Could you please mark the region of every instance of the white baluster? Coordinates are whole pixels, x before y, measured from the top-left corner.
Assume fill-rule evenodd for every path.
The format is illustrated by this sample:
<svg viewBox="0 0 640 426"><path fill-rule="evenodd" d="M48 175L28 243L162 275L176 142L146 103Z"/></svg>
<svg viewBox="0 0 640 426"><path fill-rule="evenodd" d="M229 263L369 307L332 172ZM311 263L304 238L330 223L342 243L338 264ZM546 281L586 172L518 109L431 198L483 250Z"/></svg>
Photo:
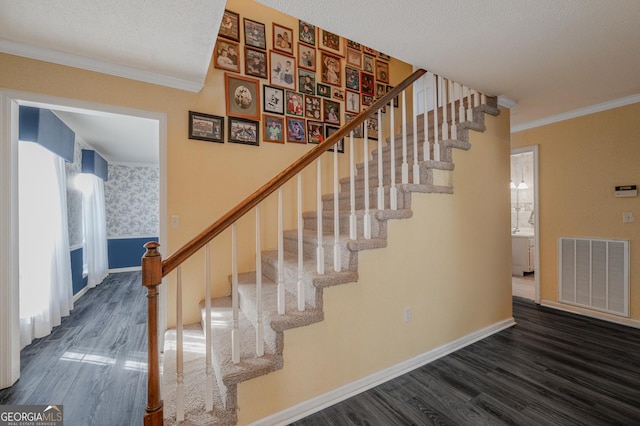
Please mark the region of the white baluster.
<svg viewBox="0 0 640 426"><path fill-rule="evenodd" d="M434 125L434 161L440 161L440 155L439 134L438 111L439 107L438 102L438 91L439 86L438 82L440 77L433 74L433 87L434 109L433 117Z"/></svg>
<svg viewBox="0 0 640 426"><path fill-rule="evenodd" d="M486 103L486 95L483 93L481 93L481 101L480 99L481 105L485 105Z"/></svg>
<svg viewBox="0 0 640 426"><path fill-rule="evenodd" d="M277 304L278 314L283 315L285 312L285 292L283 272L284 256L283 220L283 190L281 186L278 190L278 250L277 295Z"/></svg>
<svg viewBox="0 0 640 426"><path fill-rule="evenodd" d="M395 129L394 114L394 110L393 105L390 109L390 144L391 142L390 151L390 177L391 181L390 190L390 210L397 210L397 191L395 179L396 179L395 150Z"/></svg>
<svg viewBox="0 0 640 426"><path fill-rule="evenodd" d="M317 162L317 247L316 252L317 262L317 274L324 274L324 257L323 234L323 222L322 199L322 186L321 181L322 177L321 162L321 157L318 157ZM333 200L336 202L339 200Z"/></svg>
<svg viewBox="0 0 640 426"><path fill-rule="evenodd" d="M480 106L480 93L478 91L474 90L474 106L476 107Z"/></svg>
<svg viewBox="0 0 640 426"><path fill-rule="evenodd" d="M472 122L473 120L473 116L472 105L473 107L472 100L472 92L471 88L467 88L467 121Z"/></svg>
<svg viewBox="0 0 640 426"><path fill-rule="evenodd" d="M407 159L407 130L406 107L406 89L402 93L402 154L403 158L401 167L402 179L402 184L409 184L409 171Z"/></svg>
<svg viewBox="0 0 640 426"><path fill-rule="evenodd" d="M424 130L424 136L423 155L424 161L429 161L431 158L429 136L428 111L428 74L423 75L423 97L424 113L423 117L424 123L423 122Z"/></svg>
<svg viewBox="0 0 640 426"><path fill-rule="evenodd" d="M214 378L212 372L212 354L211 321L211 266L210 243L205 244L205 341L206 345L205 352L206 356L205 399L205 405L206 411L211 411L213 408L213 382Z"/></svg>
<svg viewBox="0 0 640 426"><path fill-rule="evenodd" d="M464 98L464 86L461 84L459 84L459 100L458 119L458 123L462 123L465 119Z"/></svg>
<svg viewBox="0 0 640 426"><path fill-rule="evenodd" d="M237 244L237 224L233 222L232 227L232 304L232 361L235 365L240 362L240 346L239 325L239 321L238 317L239 313L238 300L238 267Z"/></svg>
<svg viewBox="0 0 640 426"><path fill-rule="evenodd" d="M442 125L441 129L442 133L442 141L449 139L449 132L448 115L447 106L448 108L447 83L447 79L442 78L440 86L441 91L442 95Z"/></svg>
<svg viewBox="0 0 640 426"><path fill-rule="evenodd" d="M414 184L420 184L419 168L418 161L418 147L417 124L417 106L418 102L414 98L413 103L412 115L413 115L412 121L413 141L413 156L414 160L413 165L413 180L412 180ZM426 113L426 104L425 106L425 115Z"/></svg>
<svg viewBox="0 0 640 426"><path fill-rule="evenodd" d="M177 266L176 304L176 313L177 317L176 332L176 341L177 345L176 352L176 371L177 375L176 396L176 417L179 422L184 420L184 385L183 362L183 323L182 300L182 281L181 266Z"/></svg>
<svg viewBox="0 0 640 426"><path fill-rule="evenodd" d="M333 251L334 255L334 271L337 272L341 271L341 253L339 237L340 232L339 209L339 181L338 158L338 142L334 147L333 159L334 183L333 187L334 193L334 247ZM342 139L342 143L344 144L344 139Z"/></svg>
<svg viewBox="0 0 640 426"><path fill-rule="evenodd" d="M369 192L369 163L368 134L367 127L365 124L364 131L363 156L364 156L364 211L363 224L363 235L365 239L371 239L371 216L369 208L369 203L370 199Z"/></svg>
<svg viewBox="0 0 640 426"><path fill-rule="evenodd" d="M353 137L353 130L350 133L350 240L357 240L357 218L355 212L355 153ZM367 124L365 121L364 126L365 138L366 136Z"/></svg>
<svg viewBox="0 0 640 426"><path fill-rule="evenodd" d="M305 311L305 295L303 277L304 272L303 255L303 232L302 201L302 177L301 173L298 173L297 178L297 206L298 228L298 274L297 281L298 303L298 311Z"/></svg>
<svg viewBox="0 0 640 426"><path fill-rule="evenodd" d="M377 206L378 210L384 210L385 206L385 201L383 177L384 174L383 169L383 145L382 122L382 114L379 113L377 118L378 122L378 146L377 150L378 158L378 177L377 200ZM392 103L389 107L393 108Z"/></svg>
<svg viewBox="0 0 640 426"><path fill-rule="evenodd" d="M457 139L457 130L455 112L455 83L449 79L449 92L450 94L449 99L451 111L451 138L455 140Z"/></svg>
<svg viewBox="0 0 640 426"><path fill-rule="evenodd" d="M257 326L256 335L256 354L259 358L264 355L264 336L263 313L262 288L262 276L261 253L261 231L260 208L260 204L255 207L256 219L256 295Z"/></svg>

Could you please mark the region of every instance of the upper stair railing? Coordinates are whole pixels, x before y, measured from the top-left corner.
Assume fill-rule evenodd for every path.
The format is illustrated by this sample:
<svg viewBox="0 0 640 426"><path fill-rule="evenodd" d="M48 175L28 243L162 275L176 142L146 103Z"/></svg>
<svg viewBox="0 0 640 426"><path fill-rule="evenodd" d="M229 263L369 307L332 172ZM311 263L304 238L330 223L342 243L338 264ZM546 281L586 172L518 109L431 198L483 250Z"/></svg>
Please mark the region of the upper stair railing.
<svg viewBox="0 0 640 426"><path fill-rule="evenodd" d="M227 229L231 227L232 249L232 362L240 362L238 316L238 284L237 223L240 218L255 209L256 221L256 304L257 308L256 357L264 356L264 326L262 322L262 293L260 203L277 191L278 235L277 312L281 315L285 313L285 279L283 275L283 185L296 177L297 185L298 267L297 282L297 310L305 311L305 298L303 280L303 250L302 171L315 161L317 166L317 274L325 274L325 259L323 242L322 160L322 156L331 156L333 163L333 257L328 266L335 272L342 271L340 237L340 196L338 144L349 142L349 181L348 235L351 240L372 238L372 210L398 209L398 184L420 184L420 161L440 161L441 142L456 138L458 123L473 120L472 109L486 103L485 95L464 86L421 69L415 72L330 136L297 160L166 259L162 260L158 242L149 242L144 246L147 250L142 260L142 282L148 291L148 398L144 420L145 425L163 425L163 404L160 393L159 343L158 334L158 287L165 276L176 270L177 287L176 350L176 421L184 420L182 292L181 264L205 247L206 365L204 369L205 391L205 411L213 410L213 377L211 361L211 291L210 242ZM354 133L362 125L362 152L364 163L364 209L356 201L356 173ZM408 133L406 100L408 91L417 83L424 111L429 104L439 106L419 117L412 113L411 133ZM370 188L369 168L369 127L377 131L377 188ZM401 137L396 136L394 100L399 103L401 118ZM383 147L385 129L390 135L387 142L390 150L389 165L384 164ZM396 160L396 143L401 143L402 162ZM388 106L389 128L383 121L382 110ZM399 183L397 179L396 163L400 166ZM372 208L371 193L377 201ZM417 140L422 129L422 140ZM390 169L388 180L384 175ZM373 117L377 113L377 122Z"/></svg>

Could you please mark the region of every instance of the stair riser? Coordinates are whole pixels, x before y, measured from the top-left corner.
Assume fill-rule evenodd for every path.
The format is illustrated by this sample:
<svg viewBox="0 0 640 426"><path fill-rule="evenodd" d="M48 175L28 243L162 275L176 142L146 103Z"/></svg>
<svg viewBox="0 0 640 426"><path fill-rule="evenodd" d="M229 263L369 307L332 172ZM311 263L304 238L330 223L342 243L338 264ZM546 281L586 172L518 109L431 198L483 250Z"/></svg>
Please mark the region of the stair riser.
<svg viewBox="0 0 640 426"><path fill-rule="evenodd" d="M339 223L340 235L346 236L350 234L350 216L347 214L341 214L339 217ZM383 237L380 221L377 220L372 211L371 216L371 237L374 238ZM322 226L324 235L332 235L334 232L334 220L330 217L324 217L322 221ZM356 219L357 238L364 238L364 216L359 215ZM317 228L317 221L316 217L309 217L304 219L304 229L315 231Z"/></svg>
<svg viewBox="0 0 640 426"><path fill-rule="evenodd" d="M325 240L323 244L324 260L325 270L332 271L334 267L334 253L335 245L333 241ZM318 247L317 246L317 239L303 238L303 256L308 259L315 261L317 260ZM341 269L351 269L351 263L355 255L351 251L347 249L345 242L341 241L339 244ZM284 241L284 250L293 253L297 256L298 250L298 245L297 236L294 234L285 234Z"/></svg>
<svg viewBox="0 0 640 426"><path fill-rule="evenodd" d="M289 262L285 262L283 270L283 282L286 290L292 294L297 295L298 293L298 273L297 264ZM317 306L317 300L316 293L317 291L307 270L303 270L302 277L302 282L304 287L305 297L305 303L314 308ZM262 264L262 270L263 274L273 281L278 283L278 267L277 262L273 262L263 259Z"/></svg>
<svg viewBox="0 0 640 426"><path fill-rule="evenodd" d="M339 212L349 212L351 208L350 203L349 191L344 191L339 196ZM402 191L397 191L397 209L403 209L408 208L410 200L410 194ZM369 206L370 210L376 210L378 207L378 202L377 187L372 186L369 192L370 196L369 201ZM323 199L323 211L328 212L332 212L334 208L333 194L330 194ZM357 193L355 200L355 210L365 210L365 198L362 191ZM390 209L390 187L383 187L384 191L384 205L385 209Z"/></svg>

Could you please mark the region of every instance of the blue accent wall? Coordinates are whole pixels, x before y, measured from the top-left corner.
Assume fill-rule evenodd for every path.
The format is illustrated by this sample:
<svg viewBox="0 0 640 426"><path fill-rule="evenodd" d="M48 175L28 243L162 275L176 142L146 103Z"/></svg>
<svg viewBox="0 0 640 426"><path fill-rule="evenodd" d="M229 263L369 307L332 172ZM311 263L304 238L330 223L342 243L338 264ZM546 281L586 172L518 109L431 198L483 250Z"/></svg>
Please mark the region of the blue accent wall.
<svg viewBox="0 0 640 426"><path fill-rule="evenodd" d="M32 107L19 106L19 140L37 143L59 156L63 157L68 162L73 162L74 156L75 133L58 118L54 113L49 110Z"/></svg>
<svg viewBox="0 0 640 426"><path fill-rule="evenodd" d="M75 295L84 288L86 287L87 283L87 277L83 277L83 249L81 246L80 248L70 251L71 261L71 267L72 281L73 295Z"/></svg>
<svg viewBox="0 0 640 426"><path fill-rule="evenodd" d="M141 259L145 252L144 244L151 241L158 241L158 237L144 237L140 238L114 238L108 239L108 251L109 269L115 269L137 267L141 267Z"/></svg>

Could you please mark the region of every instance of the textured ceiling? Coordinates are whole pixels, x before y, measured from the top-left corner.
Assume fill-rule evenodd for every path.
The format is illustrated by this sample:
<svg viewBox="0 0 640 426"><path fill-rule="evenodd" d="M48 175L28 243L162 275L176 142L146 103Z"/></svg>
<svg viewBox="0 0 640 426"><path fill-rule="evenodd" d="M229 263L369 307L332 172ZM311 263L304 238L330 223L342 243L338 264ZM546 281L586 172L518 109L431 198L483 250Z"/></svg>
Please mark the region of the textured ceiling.
<svg viewBox="0 0 640 426"><path fill-rule="evenodd" d="M411 64L440 74L492 95L498 95L516 103L511 112L512 127L520 127L560 114L623 98L640 97L640 0L490 0L480 1L458 0L256 0L266 5L384 52ZM201 90L209 66L215 38L226 2L219 0L192 0L185 2L170 0L117 0L101 1L67 0L0 0L0 51L64 64L193 91Z"/></svg>

